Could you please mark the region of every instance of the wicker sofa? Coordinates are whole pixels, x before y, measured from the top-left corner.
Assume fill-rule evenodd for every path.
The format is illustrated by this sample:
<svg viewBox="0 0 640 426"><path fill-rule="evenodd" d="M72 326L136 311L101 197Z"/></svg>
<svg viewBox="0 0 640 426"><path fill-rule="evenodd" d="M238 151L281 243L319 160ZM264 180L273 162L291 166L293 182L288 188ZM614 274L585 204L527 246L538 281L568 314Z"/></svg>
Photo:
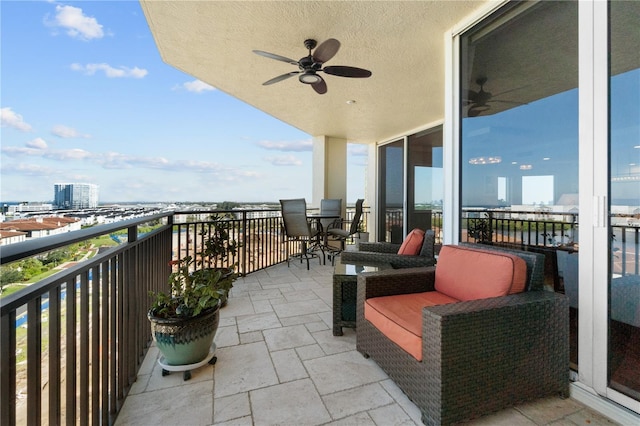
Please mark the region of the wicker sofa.
<svg viewBox="0 0 640 426"><path fill-rule="evenodd" d="M502 252L515 254L526 262L526 281L523 292L503 296L424 307L417 314L421 336L417 336L420 361L393 341L365 317L365 303L368 299L401 294L417 297L414 293L433 292L435 285L436 267L400 269L360 274L358 278L356 327L358 351L374 360L421 410L423 422L428 425L450 424L470 419L532 399L554 394L567 397L569 392L569 309L567 297L543 289L543 275L544 255L507 249L483 248L480 252L498 255ZM452 246L458 250L479 251L472 247ZM444 253L440 253L439 266ZM489 283L493 277L485 277Z"/></svg>
<svg viewBox="0 0 640 426"><path fill-rule="evenodd" d="M398 254L401 244L382 242L361 242L358 251L343 251L341 254L341 262L344 263L367 265L390 264L393 268L407 268L431 266L435 264L435 254L434 250L435 234L433 230L429 230L425 232L423 244L419 254L415 255L402 255Z"/></svg>

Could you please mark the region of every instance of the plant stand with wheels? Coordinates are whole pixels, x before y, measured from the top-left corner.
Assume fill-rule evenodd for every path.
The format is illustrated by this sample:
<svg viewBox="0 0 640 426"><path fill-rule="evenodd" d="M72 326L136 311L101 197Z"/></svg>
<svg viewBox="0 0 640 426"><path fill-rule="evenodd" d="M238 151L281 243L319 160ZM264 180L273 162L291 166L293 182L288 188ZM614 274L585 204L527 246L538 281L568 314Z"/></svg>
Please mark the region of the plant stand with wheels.
<svg viewBox="0 0 640 426"><path fill-rule="evenodd" d="M158 364L162 367L162 375L163 377L168 375L172 372L179 371L183 371L183 380L185 381L190 380L191 376L191 370L196 369L203 366L207 364L214 365L218 359L215 355L216 346L214 342L208 354L202 361L195 363L191 364L177 365L173 365L165 363L165 359L162 355L158 360Z"/></svg>

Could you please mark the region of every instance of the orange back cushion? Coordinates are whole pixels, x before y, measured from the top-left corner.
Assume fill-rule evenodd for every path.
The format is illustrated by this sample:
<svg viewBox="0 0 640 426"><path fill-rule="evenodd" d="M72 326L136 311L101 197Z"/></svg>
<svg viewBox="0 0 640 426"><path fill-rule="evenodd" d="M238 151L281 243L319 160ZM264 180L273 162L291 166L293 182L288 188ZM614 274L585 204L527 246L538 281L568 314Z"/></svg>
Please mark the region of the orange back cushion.
<svg viewBox="0 0 640 426"><path fill-rule="evenodd" d="M524 291L527 275L526 261L516 255L472 248L447 245L442 247L438 259L435 274L435 289L444 294L463 301L503 296Z"/></svg>
<svg viewBox="0 0 640 426"><path fill-rule="evenodd" d="M397 254L404 255L418 255L421 249L424 239L425 232L423 230L416 228L411 231L406 237L403 242Z"/></svg>

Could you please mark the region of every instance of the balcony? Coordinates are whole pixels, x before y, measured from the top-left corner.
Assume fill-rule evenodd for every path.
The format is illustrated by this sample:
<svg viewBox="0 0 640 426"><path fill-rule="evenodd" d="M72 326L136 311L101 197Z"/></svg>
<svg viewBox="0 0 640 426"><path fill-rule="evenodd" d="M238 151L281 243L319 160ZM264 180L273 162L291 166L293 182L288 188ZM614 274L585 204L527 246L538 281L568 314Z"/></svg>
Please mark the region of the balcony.
<svg viewBox="0 0 640 426"><path fill-rule="evenodd" d="M229 422L235 424L396 424L421 424L419 411L375 364L355 351L355 331L346 328L344 337L332 336L332 267L313 263L310 271L296 262L286 267L277 211L255 219L245 210L234 215L236 238L245 244L237 260L243 276L236 282L227 307L222 309L220 327L216 337L218 362L193 371L191 380L185 382L179 372L163 377L157 362L158 352L152 343L146 312L149 304L147 292L165 287L169 260L195 251L209 213L168 213L94 228L3 248L2 264L121 230L127 230L127 241L1 300L2 351L0 355L0 383L3 400L1 424L73 423L90 424L205 424ZM588 421L600 424L609 422L573 399L545 399L479 419L474 424L523 423L549 424L558 421L581 423ZM140 226L152 221L157 223L154 231L141 235Z"/></svg>
<svg viewBox="0 0 640 426"><path fill-rule="evenodd" d="M289 268L284 264L275 265L242 278L236 282L228 305L222 309L220 326L216 338L218 360L215 366L207 366L193 371L191 380L185 382L179 372L163 377L157 362L158 352L152 345L148 352L116 422L117 425L136 424L334 424L421 424L419 410L399 389L373 361L364 358L355 348L355 330L344 328L344 336L336 337L332 335L331 291L332 267L313 262L308 272L305 264L293 262ZM479 419L469 424L550 424L554 422L608 424L607 420L572 399L549 398Z"/></svg>

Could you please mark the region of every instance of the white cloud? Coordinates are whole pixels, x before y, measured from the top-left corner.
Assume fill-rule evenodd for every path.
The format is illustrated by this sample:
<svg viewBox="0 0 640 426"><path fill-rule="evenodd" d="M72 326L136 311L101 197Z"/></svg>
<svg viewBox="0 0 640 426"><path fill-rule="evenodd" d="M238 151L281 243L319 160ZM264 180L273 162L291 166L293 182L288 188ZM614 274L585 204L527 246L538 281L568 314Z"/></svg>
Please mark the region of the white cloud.
<svg viewBox="0 0 640 426"><path fill-rule="evenodd" d="M25 157L39 157L43 159L62 162L65 170L69 169L68 161L78 161L96 165L107 170L139 170L148 169L163 170L168 172L201 174L202 178L207 182L230 182L255 181L260 175L255 171L232 167L218 163L194 160L185 160L171 161L163 157L154 157L134 156L116 152L91 152L81 149L54 150L49 148L44 140L39 138L27 143L25 147L9 147L3 146L0 150L4 155L14 158ZM12 170L15 174L20 171L14 166ZM7 163L18 164L17 160ZM95 171L95 166L91 169Z"/></svg>
<svg viewBox="0 0 640 426"><path fill-rule="evenodd" d="M368 147L367 145L357 144L349 144L348 147L348 154L354 156L368 156Z"/></svg>
<svg viewBox="0 0 640 426"><path fill-rule="evenodd" d="M31 141L27 142L25 145L29 148L38 149L43 150L48 148L48 145L44 139L40 138L36 138Z"/></svg>
<svg viewBox="0 0 640 426"><path fill-rule="evenodd" d="M55 125L51 131L53 135L63 138L90 138L90 135L84 134L79 133L76 129L62 125Z"/></svg>
<svg viewBox="0 0 640 426"><path fill-rule="evenodd" d="M92 39L98 39L104 37L103 27L95 18L84 15L82 9L71 6L64 6L58 5L56 8L56 13L55 20L52 24L56 26L64 28L70 37L88 41Z"/></svg>
<svg viewBox="0 0 640 426"><path fill-rule="evenodd" d="M273 150L289 152L297 152L312 151L312 140L303 140L301 141L262 141L258 142L258 146L268 150Z"/></svg>
<svg viewBox="0 0 640 426"><path fill-rule="evenodd" d="M142 78L149 74L147 70L136 67L132 68L121 66L119 68L115 68L106 63L82 65L77 63L74 63L69 66L74 71L82 72L86 75L94 75L96 72L101 71L105 73L106 77L111 78Z"/></svg>
<svg viewBox="0 0 640 426"><path fill-rule="evenodd" d="M43 156L45 152L44 150L35 148L25 147L14 147L11 146L7 147L2 147L1 151L6 154L13 157L22 156L26 155L29 156Z"/></svg>
<svg viewBox="0 0 640 426"><path fill-rule="evenodd" d="M292 155L283 156L265 157L265 160L273 165L278 166L298 166L302 165L302 161L294 156Z"/></svg>
<svg viewBox="0 0 640 426"><path fill-rule="evenodd" d="M57 172L55 169L48 167L27 163L12 163L8 164L3 164L3 173L10 174L18 174L32 176L50 176L56 174Z"/></svg>
<svg viewBox="0 0 640 426"><path fill-rule="evenodd" d="M193 81L187 82L177 87L181 87L190 92L198 93L202 93L207 91L211 91L215 90L215 88L206 83L199 80L195 80Z"/></svg>
<svg viewBox="0 0 640 426"><path fill-rule="evenodd" d="M75 148L74 149L51 151L44 155L48 158L58 160L71 160L90 159L94 157L94 154L82 149Z"/></svg>
<svg viewBox="0 0 640 426"><path fill-rule="evenodd" d="M2 127L11 127L21 131L28 132L32 131L32 126L25 122L20 114L15 113L10 107L5 107L0 110L0 122Z"/></svg>

